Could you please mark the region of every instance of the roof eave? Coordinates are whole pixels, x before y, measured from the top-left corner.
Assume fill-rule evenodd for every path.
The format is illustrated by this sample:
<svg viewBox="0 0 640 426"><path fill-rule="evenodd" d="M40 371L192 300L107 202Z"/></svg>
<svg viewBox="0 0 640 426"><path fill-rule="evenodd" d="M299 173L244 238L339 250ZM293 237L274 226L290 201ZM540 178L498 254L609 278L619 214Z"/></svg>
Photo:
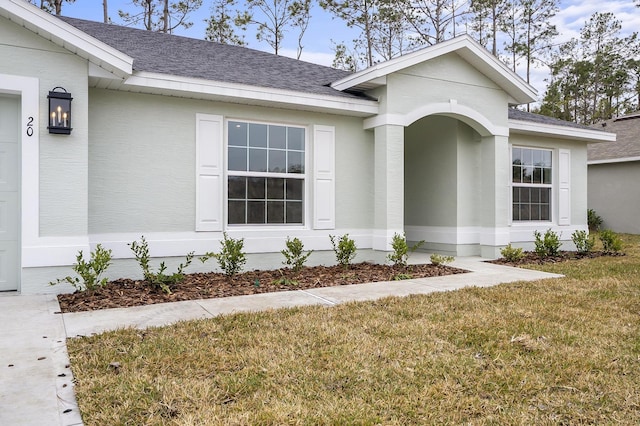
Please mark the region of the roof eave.
<svg viewBox="0 0 640 426"><path fill-rule="evenodd" d="M278 105L284 108L294 108L362 117L368 117L379 113L379 104L373 100L342 97L256 86L203 79L184 77L149 72L137 71L123 82L106 81L107 86L97 86L111 89L184 97L195 99L212 99L230 102L263 106L271 106Z"/></svg>
<svg viewBox="0 0 640 426"><path fill-rule="evenodd" d="M455 52L487 76L506 91L511 98L510 103L517 104L523 104L537 101L537 91L503 63L488 52L468 35L462 35L426 48L380 63L361 71L348 76L331 84L334 89L343 91L360 87L367 87L373 84L380 86L387 82L383 78L392 73L449 53Z"/></svg>
<svg viewBox="0 0 640 426"><path fill-rule="evenodd" d="M0 6L0 15L48 40L61 47L70 51L115 75L121 78L125 78L133 73L133 58L90 36L69 24L23 0L8 0Z"/></svg>
<svg viewBox="0 0 640 426"><path fill-rule="evenodd" d="M590 143L609 142L614 142L617 134L604 132L596 130L578 128L566 126L538 123L511 119L508 121L510 133L543 135L549 137L582 141Z"/></svg>

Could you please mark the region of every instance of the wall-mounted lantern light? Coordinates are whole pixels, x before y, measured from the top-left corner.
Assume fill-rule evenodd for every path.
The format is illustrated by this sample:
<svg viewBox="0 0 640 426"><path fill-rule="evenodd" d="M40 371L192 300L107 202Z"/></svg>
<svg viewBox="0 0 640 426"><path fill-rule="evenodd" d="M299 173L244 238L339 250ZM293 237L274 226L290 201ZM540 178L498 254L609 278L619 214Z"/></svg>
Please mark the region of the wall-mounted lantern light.
<svg viewBox="0 0 640 426"><path fill-rule="evenodd" d="M72 129L71 126L71 103L72 99L71 94L61 87L56 87L48 94L49 104L49 124L48 128L50 134L70 134ZM62 91L55 91L59 89Z"/></svg>

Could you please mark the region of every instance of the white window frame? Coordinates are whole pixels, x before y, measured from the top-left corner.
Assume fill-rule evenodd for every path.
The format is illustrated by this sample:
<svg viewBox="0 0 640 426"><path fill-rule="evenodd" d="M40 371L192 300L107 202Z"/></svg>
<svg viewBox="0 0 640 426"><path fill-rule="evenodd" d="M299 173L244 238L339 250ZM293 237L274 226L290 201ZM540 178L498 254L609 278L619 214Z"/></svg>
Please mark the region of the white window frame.
<svg viewBox="0 0 640 426"><path fill-rule="evenodd" d="M310 179L313 177L310 169L310 148L309 135L310 129L308 125L303 125L295 123L288 123L272 121L263 121L231 117L225 117L224 124L224 196L224 218L225 228L237 230L248 229L308 229L310 225ZM288 173L259 172L245 171L230 171L228 163L229 155L229 122L239 122L249 124L256 124L300 128L304 130L304 173L300 174ZM278 223L246 224L229 224L228 181L229 176L254 177L282 178L289 179L300 179L304 181L303 188L303 202L302 224Z"/></svg>
<svg viewBox="0 0 640 426"><path fill-rule="evenodd" d="M517 226L522 225L539 224L556 225L556 213L558 201L556 195L557 191L558 173L558 158L556 150L552 148L527 145L510 145L509 154L509 201L510 199L509 211L510 223ZM551 160L552 184L524 183L513 183L513 148L519 148L523 149L547 151L551 152ZM549 220L515 220L513 216L513 187L546 188L551 188L549 203L550 203Z"/></svg>

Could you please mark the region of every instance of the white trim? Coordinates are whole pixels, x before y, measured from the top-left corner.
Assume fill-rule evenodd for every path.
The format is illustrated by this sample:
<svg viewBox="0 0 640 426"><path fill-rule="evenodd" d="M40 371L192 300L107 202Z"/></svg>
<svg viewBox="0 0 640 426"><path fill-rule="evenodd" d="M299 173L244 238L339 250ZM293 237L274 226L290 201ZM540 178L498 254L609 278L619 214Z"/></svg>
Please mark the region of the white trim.
<svg viewBox="0 0 640 426"><path fill-rule="evenodd" d="M0 15L60 46L88 60L123 79L132 73L133 58L92 37L87 34L31 4L23 0L5 0L0 6Z"/></svg>
<svg viewBox="0 0 640 426"><path fill-rule="evenodd" d="M289 90L262 87L243 84L208 80L198 78L182 77L149 72L137 72L129 78L120 86L120 90L141 91L133 89L139 88L151 89L149 93L169 94L182 93L188 97L198 99L207 99L212 96L218 97L222 100L241 100L249 104L274 106L274 104L283 104L291 106L304 106L319 110L331 109L347 115L360 116L366 116L377 114L379 109L378 103L375 101L316 94Z"/></svg>
<svg viewBox="0 0 640 426"><path fill-rule="evenodd" d="M425 226L405 226L407 240L412 241L417 241L424 240L428 243L455 245L475 245L498 246L503 246L509 243L510 227L490 228L477 226L455 227Z"/></svg>
<svg viewBox="0 0 640 426"><path fill-rule="evenodd" d="M608 159L596 160L592 160L587 162L587 165L609 164L615 163L632 162L640 161L640 156L635 156L637 157L625 157Z"/></svg>
<svg viewBox="0 0 640 426"><path fill-rule="evenodd" d="M515 120L509 119L509 125L510 133L521 134L531 134L542 135L555 138L563 138L583 141L587 141L591 143L600 142L612 142L616 140L616 134L604 132L597 130L583 129L558 125L554 125Z"/></svg>
<svg viewBox="0 0 640 426"><path fill-rule="evenodd" d="M496 126L492 122L479 112L469 107L459 104L453 99L448 102L424 105L413 110L405 114L382 114L368 118L363 121L363 127L365 130L370 129L384 125L397 125L406 127L420 119L432 115L442 115L451 117L460 120L467 124L475 130L482 136L509 136L509 129L502 126Z"/></svg>
<svg viewBox="0 0 640 426"><path fill-rule="evenodd" d="M452 52L456 52L468 62L501 87L519 103L534 102L537 98L537 91L480 45L469 36L465 34L437 44L373 66L332 83L331 87L341 91L354 88L360 85L364 87L375 87L376 80L415 65Z"/></svg>

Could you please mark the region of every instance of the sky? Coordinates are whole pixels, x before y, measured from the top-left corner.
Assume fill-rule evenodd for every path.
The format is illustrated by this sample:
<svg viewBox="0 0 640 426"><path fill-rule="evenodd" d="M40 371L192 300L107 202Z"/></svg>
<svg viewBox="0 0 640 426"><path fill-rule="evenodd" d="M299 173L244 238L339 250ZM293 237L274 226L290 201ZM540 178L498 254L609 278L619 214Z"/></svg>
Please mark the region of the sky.
<svg viewBox="0 0 640 426"><path fill-rule="evenodd" d="M560 34L557 38L558 42L564 42L579 36L579 32L591 15L597 12L612 12L622 24L622 34L626 35L640 28L640 8L635 8L633 0L561 0L560 10L552 20ZM309 26L303 40L302 60L330 66L334 56L333 49L334 43L345 42L349 43L354 37L353 32L341 21L336 19L316 5L313 10ZM97 21L103 21L102 0L75 0L75 3L64 3L62 11L65 16ZM189 16L193 26L188 29L177 29L173 34L202 39L205 35L206 25L205 20L211 15L211 0L203 0L203 6L195 13ZM108 0L109 16L115 24L122 23L118 16L118 9L132 11L131 0ZM531 83L538 91L541 98L546 86L545 80L548 76L548 69L543 66L532 71ZM285 34L282 55L296 57L297 36L293 33ZM245 38L250 48L268 51L272 51L269 46L254 39L252 34L247 34Z"/></svg>

